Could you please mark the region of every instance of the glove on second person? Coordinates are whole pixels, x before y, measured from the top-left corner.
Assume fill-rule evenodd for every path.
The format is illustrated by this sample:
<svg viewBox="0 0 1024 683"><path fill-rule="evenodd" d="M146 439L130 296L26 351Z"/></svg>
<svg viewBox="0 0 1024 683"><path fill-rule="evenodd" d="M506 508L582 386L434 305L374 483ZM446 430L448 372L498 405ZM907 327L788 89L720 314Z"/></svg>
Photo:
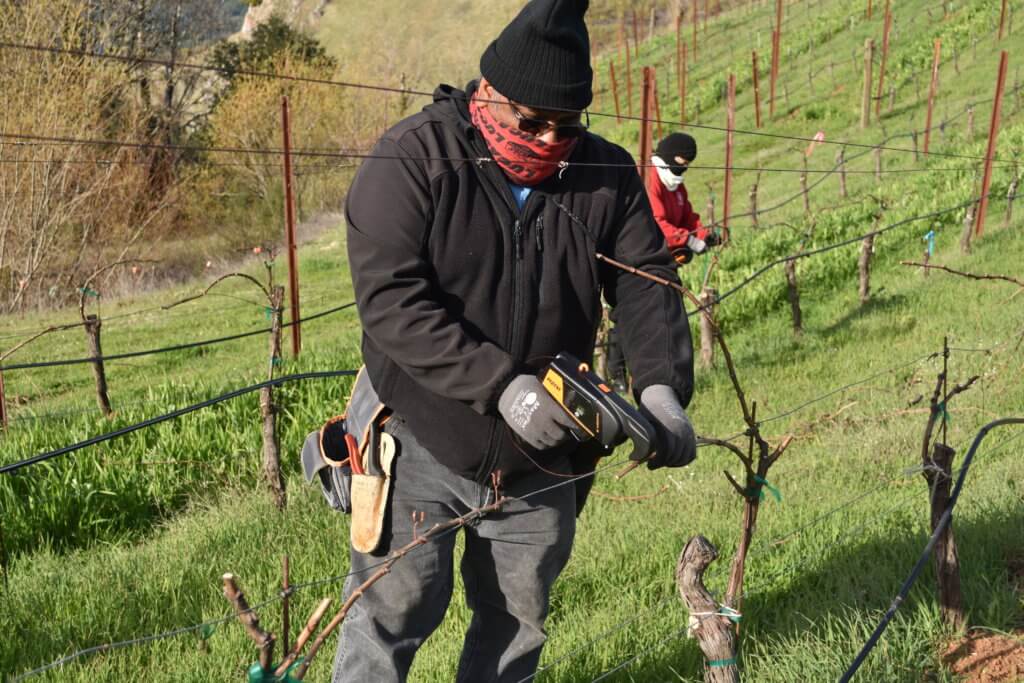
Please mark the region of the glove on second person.
<svg viewBox="0 0 1024 683"><path fill-rule="evenodd" d="M703 254L707 249L708 244L706 241L699 238L695 235L690 235L687 240L686 246L695 254Z"/></svg>
<svg viewBox="0 0 1024 683"><path fill-rule="evenodd" d="M714 247L721 246L723 242L722 237L719 233L714 232L710 232L705 236L704 241L707 247Z"/></svg>
<svg viewBox="0 0 1024 683"><path fill-rule="evenodd" d="M643 390L640 399L642 413L651 420L657 434L657 454L648 464L649 469L656 469L662 467L682 467L693 461L696 456L696 437L691 423L672 388L666 385L652 385Z"/></svg>
<svg viewBox="0 0 1024 683"><path fill-rule="evenodd" d="M550 396L536 376L523 374L513 379L500 396L498 404L498 411L515 433L534 449L541 450L559 445L571 437L568 428L575 424L567 412Z"/></svg>

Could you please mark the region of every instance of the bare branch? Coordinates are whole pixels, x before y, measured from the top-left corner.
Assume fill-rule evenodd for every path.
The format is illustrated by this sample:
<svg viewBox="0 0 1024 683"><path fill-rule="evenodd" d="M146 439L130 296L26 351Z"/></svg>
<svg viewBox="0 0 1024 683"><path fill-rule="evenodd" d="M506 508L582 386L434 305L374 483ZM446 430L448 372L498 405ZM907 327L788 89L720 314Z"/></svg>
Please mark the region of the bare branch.
<svg viewBox="0 0 1024 683"><path fill-rule="evenodd" d="M1018 279L1013 277L1003 275L981 274L976 274L964 272L952 269L942 265L910 261L900 261L901 265L939 270L964 277L976 280L989 280L1004 281L1012 283L1024 289L1024 281Z"/></svg>
<svg viewBox="0 0 1024 683"><path fill-rule="evenodd" d="M260 625L258 615L250 608L244 594L237 586L234 575L227 573L222 576L224 596L231 602L235 609L239 619L245 628L249 636L257 645L260 649L259 662L264 671L269 669L272 662L275 639L273 635L263 630Z"/></svg>
<svg viewBox="0 0 1024 683"><path fill-rule="evenodd" d="M698 445L705 445L722 447L732 452L743 462L749 465L750 461L748 457L741 448L731 442L711 437L698 437L697 441Z"/></svg>
<svg viewBox="0 0 1024 683"><path fill-rule="evenodd" d="M47 334L76 327L80 327L83 323L73 323L49 327L20 342L6 351L0 354L0 362L8 358L21 348L41 337Z"/></svg>
<svg viewBox="0 0 1024 683"><path fill-rule="evenodd" d="M749 493L745 487L742 487L728 471L723 471L724 475L740 496L747 498Z"/></svg>
<svg viewBox="0 0 1024 683"><path fill-rule="evenodd" d="M80 288L79 297L79 309L80 317L84 322L86 318L84 311L87 293L95 279L104 273L118 266L137 263L155 263L159 262L151 259L122 259L107 264L95 270L85 281Z"/></svg>
<svg viewBox="0 0 1024 683"><path fill-rule="evenodd" d="M267 299L268 301L272 298L270 292L257 280L253 277L244 273L232 272L219 277L212 282L200 293L160 307L166 310L177 306L206 296L215 286L228 279L234 277L245 279L250 281L257 286Z"/></svg>

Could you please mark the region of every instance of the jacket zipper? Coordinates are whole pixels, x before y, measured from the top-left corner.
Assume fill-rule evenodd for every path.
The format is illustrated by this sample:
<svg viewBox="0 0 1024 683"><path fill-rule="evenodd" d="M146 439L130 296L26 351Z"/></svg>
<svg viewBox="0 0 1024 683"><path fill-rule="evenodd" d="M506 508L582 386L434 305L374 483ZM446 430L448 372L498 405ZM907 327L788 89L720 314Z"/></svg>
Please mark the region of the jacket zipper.
<svg viewBox="0 0 1024 683"><path fill-rule="evenodd" d="M523 257L523 228L521 219L525 214L529 204L529 197L522 212L520 212L499 169L486 169L478 166L481 176L492 174L490 178L494 185L491 189L497 193L515 218L512 231L513 245L512 275L513 281L513 317L510 329L509 342L509 352L515 359L518 342L519 318L521 314L521 288L520 281L521 273L520 262ZM503 438L500 425L495 423L490 432L482 463L475 479L480 483L486 483L498 461L498 446ZM475 134L471 134L475 145L479 151L479 145ZM488 180L481 177L481 181L486 191Z"/></svg>
<svg viewBox="0 0 1024 683"><path fill-rule="evenodd" d="M543 214L538 216L536 223L536 247L538 252L543 252Z"/></svg>

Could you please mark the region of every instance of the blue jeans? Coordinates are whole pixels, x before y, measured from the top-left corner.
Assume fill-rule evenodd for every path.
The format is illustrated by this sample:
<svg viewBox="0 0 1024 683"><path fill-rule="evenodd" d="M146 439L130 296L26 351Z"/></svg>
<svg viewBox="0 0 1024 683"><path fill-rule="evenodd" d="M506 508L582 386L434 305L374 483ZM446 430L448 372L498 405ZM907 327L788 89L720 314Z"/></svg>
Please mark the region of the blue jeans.
<svg viewBox="0 0 1024 683"><path fill-rule="evenodd" d="M514 682L534 673L546 638L544 623L548 610L550 589L568 560L575 532L575 487L571 483L516 501L464 528L465 549L460 569L472 618L466 635L456 677L459 683ZM441 623L453 593L455 531L419 547L395 563L391 571L357 599L342 625L332 680L336 683L388 683L405 681L417 650ZM455 475L418 444L401 421L393 418L385 428L398 442L390 507L380 550L369 556L350 549L352 572L343 589L346 599L392 551L413 540L413 513L425 515L418 532L494 501L493 489ZM502 486L505 496L520 496L566 480L538 470ZM552 472L570 473L568 458L542 463Z"/></svg>

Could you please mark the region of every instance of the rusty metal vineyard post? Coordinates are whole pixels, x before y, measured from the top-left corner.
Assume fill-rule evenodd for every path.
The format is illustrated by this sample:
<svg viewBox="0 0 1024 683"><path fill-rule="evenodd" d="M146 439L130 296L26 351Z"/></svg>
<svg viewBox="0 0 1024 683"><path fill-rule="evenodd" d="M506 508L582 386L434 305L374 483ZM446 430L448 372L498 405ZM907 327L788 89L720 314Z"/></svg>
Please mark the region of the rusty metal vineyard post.
<svg viewBox="0 0 1024 683"><path fill-rule="evenodd" d="M773 41L773 47L770 78L770 116L774 117L777 85L780 68L781 54L781 37L783 10L782 0L776 0L776 24L772 39Z"/></svg>
<svg viewBox="0 0 1024 683"><path fill-rule="evenodd" d="M284 96L282 100L283 167L286 234L288 259L289 290L292 348L293 356L298 357L301 349L301 332L299 300L299 288L294 206L292 186L291 142L288 98Z"/></svg>
<svg viewBox="0 0 1024 683"><path fill-rule="evenodd" d="M990 188L993 159L995 155L1000 120L1002 100L1008 63L1008 52L1003 50L1001 54L989 131L988 145L987 147L981 193L975 228L975 234L980 236L983 232L988 205L988 196Z"/></svg>

